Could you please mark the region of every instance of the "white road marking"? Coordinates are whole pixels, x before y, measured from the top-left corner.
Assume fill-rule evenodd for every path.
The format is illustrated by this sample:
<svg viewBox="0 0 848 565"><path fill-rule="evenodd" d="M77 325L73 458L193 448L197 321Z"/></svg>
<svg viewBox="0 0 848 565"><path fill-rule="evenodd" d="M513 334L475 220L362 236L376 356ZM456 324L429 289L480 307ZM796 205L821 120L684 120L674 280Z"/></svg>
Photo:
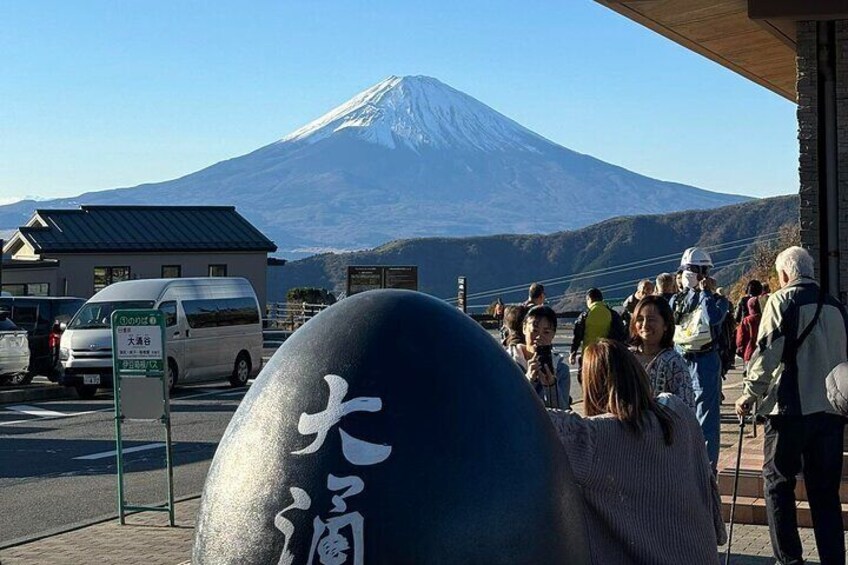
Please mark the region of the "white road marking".
<svg viewBox="0 0 848 565"><path fill-rule="evenodd" d="M28 404L15 404L17 405L5 407L7 410L11 410L32 416L37 416L40 418L68 418L72 416L81 416L84 414L91 414L92 410L87 410L83 412L58 412L54 410L48 410L45 408L40 408L37 406L31 406Z"/></svg>
<svg viewBox="0 0 848 565"><path fill-rule="evenodd" d="M75 460L96 460L111 457L115 457L117 454L117 450L111 450L113 451L103 452L78 457L72 458ZM154 443L145 445L127 448L122 449L122 453L125 454L142 451L165 447L165 443Z"/></svg>
<svg viewBox="0 0 848 565"><path fill-rule="evenodd" d="M60 418L106 412L114 412L114 407L110 406L102 409L72 413L53 412L52 414L44 414L38 419L17 420L11 421L0 422L0 426L6 426L30 423ZM221 396L235 394L234 392L217 390L198 389L204 391L197 394L188 395L172 398L171 402L200 398L210 396ZM35 407L28 407L43 412L52 412ZM245 393L247 389L238 391L239 395ZM5 407L10 410L13 407Z"/></svg>
<svg viewBox="0 0 848 565"><path fill-rule="evenodd" d="M246 394L247 390L239 390L237 391L229 392L220 394L220 396L225 397L233 396L242 395Z"/></svg>
<svg viewBox="0 0 848 565"><path fill-rule="evenodd" d="M63 417L75 415L74 413L66 413L45 409L30 405L15 405L6 407L9 410L32 416L41 417Z"/></svg>

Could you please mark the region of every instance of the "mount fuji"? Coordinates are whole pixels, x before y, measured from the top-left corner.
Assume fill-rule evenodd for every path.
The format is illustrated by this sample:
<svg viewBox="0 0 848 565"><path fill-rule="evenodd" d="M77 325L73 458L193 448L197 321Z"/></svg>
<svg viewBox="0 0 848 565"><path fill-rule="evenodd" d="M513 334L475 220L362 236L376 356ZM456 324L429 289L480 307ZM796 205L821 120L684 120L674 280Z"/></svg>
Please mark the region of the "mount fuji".
<svg viewBox="0 0 848 565"><path fill-rule="evenodd" d="M656 180L566 148L540 136L475 99L435 79L421 76L391 76L279 141L174 180L83 194L77 197L36 202L31 199L0 207L0 230L21 226L36 208L76 207L81 204L233 205L278 245L281 255L293 258L321 251L361 249L399 238L484 235L503 233L547 233L585 226L614 216L672 212L687 209L705 209L745 201L746 197L712 192L677 183Z"/></svg>

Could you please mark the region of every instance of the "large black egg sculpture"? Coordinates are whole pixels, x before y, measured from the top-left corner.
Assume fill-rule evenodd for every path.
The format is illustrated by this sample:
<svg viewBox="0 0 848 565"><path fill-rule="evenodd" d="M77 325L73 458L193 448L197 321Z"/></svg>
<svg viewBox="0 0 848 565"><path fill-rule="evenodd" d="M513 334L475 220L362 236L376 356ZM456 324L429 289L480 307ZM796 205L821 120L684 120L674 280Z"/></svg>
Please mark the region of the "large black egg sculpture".
<svg viewBox="0 0 848 565"><path fill-rule="evenodd" d="M589 562L580 496L565 456L544 409L520 371L492 337L464 314L440 301L417 292L386 290L366 292L340 301L296 331L276 353L243 400L220 443L208 475L199 512L193 556L193 564L462 564L580 564Z"/></svg>

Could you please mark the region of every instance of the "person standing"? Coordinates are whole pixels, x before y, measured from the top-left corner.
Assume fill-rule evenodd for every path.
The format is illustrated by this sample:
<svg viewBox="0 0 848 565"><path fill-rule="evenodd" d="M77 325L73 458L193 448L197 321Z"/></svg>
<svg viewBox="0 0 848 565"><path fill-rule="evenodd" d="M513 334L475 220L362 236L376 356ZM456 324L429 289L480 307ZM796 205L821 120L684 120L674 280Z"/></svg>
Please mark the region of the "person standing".
<svg viewBox="0 0 848 565"><path fill-rule="evenodd" d="M578 380L582 379L579 372L582 364L582 354L585 348L603 338L608 338L623 342L627 339L625 326L619 314L604 303L602 292L596 288L592 288L587 292L586 299L587 310L581 313L575 321L569 363L573 365L578 363Z"/></svg>
<svg viewBox="0 0 848 565"><path fill-rule="evenodd" d="M631 350L647 373L654 394L669 393L678 397L694 412L695 406L691 375L689 369L681 355L675 350L673 341L674 331L673 313L665 299L657 295L651 295L640 300L635 309L630 325L630 338Z"/></svg>
<svg viewBox="0 0 848 565"><path fill-rule="evenodd" d="M721 378L724 380L728 371L735 368L736 348L736 322L730 312L732 305L729 300L725 295L723 288L717 288L715 292L715 296L718 306L725 314L720 325L716 329L716 338L721 364ZM715 286L715 279L710 278L710 284ZM725 396L722 394L722 402Z"/></svg>
<svg viewBox="0 0 848 565"><path fill-rule="evenodd" d="M623 303L622 318L625 326L629 326L631 317L635 309L638 302L643 298L654 293L654 283L649 280L643 280L638 283L636 292L627 297Z"/></svg>
<svg viewBox="0 0 848 565"><path fill-rule="evenodd" d="M737 324L740 324L745 317L749 314L748 309L750 298L760 296L763 291L763 285L758 279L752 279L746 284L745 291L745 295L739 299L735 309L734 318Z"/></svg>
<svg viewBox="0 0 848 565"><path fill-rule="evenodd" d="M528 292L528 298L524 305L528 310L536 306L544 305L545 299L545 288L541 283L535 282L530 285Z"/></svg>
<svg viewBox="0 0 848 565"><path fill-rule="evenodd" d="M746 369L757 347L757 339L761 317L759 302L757 296L753 296L749 298L747 306L748 315L744 318L737 328L736 343L737 350L741 355Z"/></svg>
<svg viewBox="0 0 848 565"><path fill-rule="evenodd" d="M844 420L829 403L825 384L828 373L848 357L848 315L843 305L822 291L814 279L814 261L805 249L793 246L778 254L775 265L782 288L770 296L763 311L758 334L758 347L749 364L742 393L734 406L740 419L749 413L756 401L759 415L766 415L763 470L764 490L771 543L776 558L780 564L803 563L802 548L797 528L795 490L797 473L803 470L820 560L824 565L845 564L845 549L839 493L843 461Z"/></svg>
<svg viewBox="0 0 848 565"><path fill-rule="evenodd" d="M523 333L523 326L524 318L527 312L527 308L523 304L519 305L509 305L504 308L504 325L505 333L502 339L502 346L507 347L525 343L525 337Z"/></svg>
<svg viewBox="0 0 848 565"><path fill-rule="evenodd" d="M552 347L557 327L557 317L553 309L547 306L537 306L528 311L523 322L524 343L508 346L507 351L524 373L526 377L545 406L551 408L568 409L570 405L570 371L564 360ZM547 355L542 355L542 348L547 348ZM546 366L546 362L550 362L551 366Z"/></svg>
<svg viewBox="0 0 848 565"><path fill-rule="evenodd" d="M680 342L676 344L689 368L695 395L696 416L701 425L706 442L708 456L715 472L718 459L720 440L721 368L721 363L715 337L727 312L721 309L716 299L714 281L708 277L709 270L713 265L710 255L701 249L694 247L686 249L681 260L681 279L684 290L673 297L670 305L674 313L676 325L680 325L686 318L700 312L700 324L704 324L703 333L709 336L705 342L697 347L684 347Z"/></svg>
<svg viewBox="0 0 848 565"><path fill-rule="evenodd" d="M668 303L677 292L675 276L670 273L662 273L656 277L655 294L662 296Z"/></svg>

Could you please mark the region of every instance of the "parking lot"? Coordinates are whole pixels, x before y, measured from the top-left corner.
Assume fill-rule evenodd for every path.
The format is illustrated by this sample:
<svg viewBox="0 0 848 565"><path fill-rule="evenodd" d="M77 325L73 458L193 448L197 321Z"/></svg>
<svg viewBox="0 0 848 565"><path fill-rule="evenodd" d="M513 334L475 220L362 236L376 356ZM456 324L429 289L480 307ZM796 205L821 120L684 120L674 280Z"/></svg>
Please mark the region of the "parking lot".
<svg viewBox="0 0 848 565"><path fill-rule="evenodd" d="M4 494L4 511L0 516L0 548L16 540L41 535L116 514L117 500L114 411L111 394L107 392L91 400L80 400L72 397L59 400L0 403L0 487ZM200 386L180 387L171 400L173 439L174 489L177 498L200 493L215 449L234 411L249 388L232 389L225 381ZM167 499L164 467L164 435L162 425L146 422L128 422L123 426L126 497L133 504L160 503Z"/></svg>

